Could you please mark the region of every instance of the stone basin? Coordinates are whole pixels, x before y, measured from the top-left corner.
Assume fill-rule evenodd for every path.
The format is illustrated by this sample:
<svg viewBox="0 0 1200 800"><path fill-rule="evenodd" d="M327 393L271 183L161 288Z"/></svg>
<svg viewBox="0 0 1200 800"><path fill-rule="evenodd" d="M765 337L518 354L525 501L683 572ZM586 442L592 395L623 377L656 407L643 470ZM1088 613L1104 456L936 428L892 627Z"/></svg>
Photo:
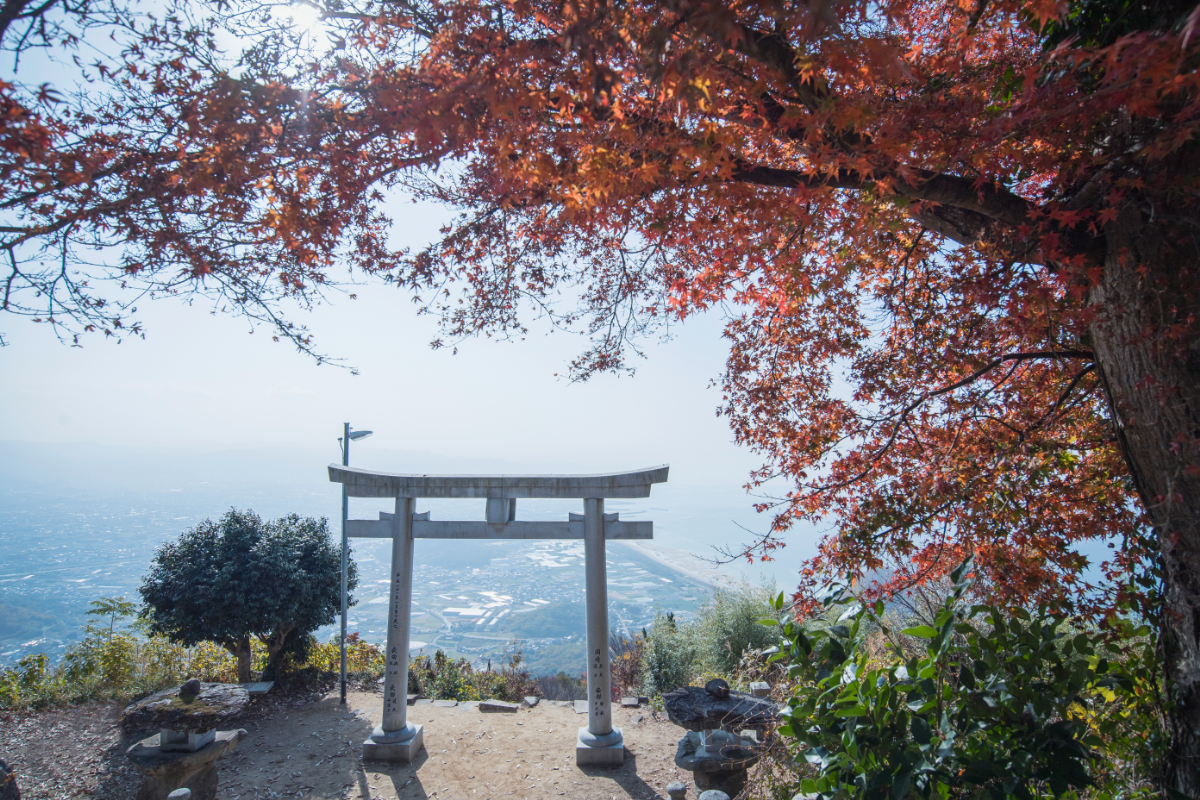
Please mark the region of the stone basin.
<svg viewBox="0 0 1200 800"><path fill-rule="evenodd" d="M249 695L246 689L238 685L215 683L199 683L200 692L194 696L181 695L179 686L158 692L128 706L122 716L122 723L131 726L157 728L191 734L205 733L213 730L244 712L249 702Z"/></svg>
<svg viewBox="0 0 1200 800"><path fill-rule="evenodd" d="M782 707L768 700L744 693L730 691L728 697L717 697L703 687L688 687L677 688L663 695L663 703L671 722L689 731L700 732L717 729L737 734L746 729L763 730L775 722Z"/></svg>

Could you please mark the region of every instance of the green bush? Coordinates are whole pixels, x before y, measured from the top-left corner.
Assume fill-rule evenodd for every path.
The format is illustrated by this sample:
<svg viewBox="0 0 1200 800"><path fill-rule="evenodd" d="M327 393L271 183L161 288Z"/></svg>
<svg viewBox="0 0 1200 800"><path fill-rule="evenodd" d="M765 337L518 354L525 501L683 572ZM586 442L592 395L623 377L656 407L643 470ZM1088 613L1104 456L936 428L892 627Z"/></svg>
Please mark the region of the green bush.
<svg viewBox="0 0 1200 800"><path fill-rule="evenodd" d="M701 607L692 621L677 621L672 613L658 613L646 634L641 653L641 685L643 694L656 696L675 688L716 676L728 678L733 675L746 651L768 647L776 642L778 636L758 623L770 608L770 590L743 587L737 590L717 590Z"/></svg>
<svg viewBox="0 0 1200 800"><path fill-rule="evenodd" d="M238 679L238 662L226 649L210 641L187 647L158 634L146 635L142 622L127 623L135 614L134 606L120 598L101 598L88 613L104 619L104 625L92 620L84 627L85 639L70 648L56 665L44 654L27 656L8 669L0 668L0 708L37 708L96 700L137 698L195 677L206 682L235 683ZM541 691L524 666L520 645L515 641L503 667L497 671L473 669L465 659L451 660L440 650L431 658L422 656L410 660L410 691L441 699L473 700L490 698L517 701L528 695L541 696ZM277 665L283 678L332 678L340 673L340 652L336 639L321 644L310 636L304 660L288 655ZM374 685L384 670L384 650L352 633L347 638L347 676ZM264 642L252 641L253 674L261 675L271 656Z"/></svg>
<svg viewBox="0 0 1200 800"><path fill-rule="evenodd" d="M744 586L737 590L718 590L700 607L694 622L687 627L694 627L696 672L726 676L733 674L746 650L766 648L777 643L776 633L759 624L770 604L773 591L767 588L755 588Z"/></svg>
<svg viewBox="0 0 1200 800"><path fill-rule="evenodd" d="M642 691L647 695L653 697L689 683L697 666L696 639L694 626L677 622L673 614L659 612L648 630L642 657Z"/></svg>
<svg viewBox="0 0 1200 800"><path fill-rule="evenodd" d="M505 664L499 671L475 670L466 659L452 660L440 649L431 656L418 656L410 661L409 680L409 692L422 694L430 698L466 701L471 700L494 699L516 702L527 696L542 696L537 683L523 667L523 655L518 643L514 641Z"/></svg>
<svg viewBox="0 0 1200 800"><path fill-rule="evenodd" d="M909 656L885 620L882 602L866 608L841 588L826 600L827 609L845 609L831 626L798 625L784 609L782 593L774 602L776 612L788 618L781 625L786 649L772 658L787 660L796 689L785 710L779 732L817 772L800 783L800 793L818 795L822 800L974 797L979 796L1027 798L1076 794L1089 787L1093 796L1130 796L1145 786L1117 786L1103 764L1119 752L1129 756L1128 737L1136 727L1114 704L1145 720L1134 686L1145 683L1146 655L1129 656L1129 634L1145 639L1146 630L1127 630L1124 641L1113 641L1101 631L1073 632L1065 619L1040 608L1034 615L1019 609L1006 613L988 605L962 606L969 560L953 572L954 587L931 625L920 625L898 632L923 642L923 653ZM871 657L865 629L873 625L892 640L891 658Z"/></svg>

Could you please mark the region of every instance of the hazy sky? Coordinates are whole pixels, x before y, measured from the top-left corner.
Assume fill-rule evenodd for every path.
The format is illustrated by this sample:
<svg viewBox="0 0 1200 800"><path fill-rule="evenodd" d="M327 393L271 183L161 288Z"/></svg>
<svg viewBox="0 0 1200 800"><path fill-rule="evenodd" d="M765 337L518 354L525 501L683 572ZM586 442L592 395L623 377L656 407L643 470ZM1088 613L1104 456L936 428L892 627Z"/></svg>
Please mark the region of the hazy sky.
<svg viewBox="0 0 1200 800"><path fill-rule="evenodd" d="M286 344L273 342L267 328L250 334L246 321L172 300L141 303L147 337L116 342L87 337L80 349L61 344L48 327L17 319L0 319L7 347L0 348L0 440L171 448L182 462L197 453L230 449L303 453L317 482L325 479L323 465L338 460L337 439L343 420L376 433L354 448L354 463L388 471L419 471L448 457L460 463L504 461L520 471L610 471L670 463L672 492L655 492L659 500L701 498L714 525L702 538L706 543L745 536L731 521L757 529L769 522L750 511L751 499L739 488L758 459L734 444L726 421L714 415L721 393L709 383L720 375L727 349L716 314L678 325L674 340L650 346L635 375L603 375L581 384L561 377L585 341L534 322L526 341L467 340L456 354L427 347L437 333L430 317L418 318L408 294L376 283L357 287L358 300L331 294L332 303L295 317L313 331L323 352L349 360L361 373L316 364ZM441 212L407 206L396 240L417 245L435 231Z"/></svg>

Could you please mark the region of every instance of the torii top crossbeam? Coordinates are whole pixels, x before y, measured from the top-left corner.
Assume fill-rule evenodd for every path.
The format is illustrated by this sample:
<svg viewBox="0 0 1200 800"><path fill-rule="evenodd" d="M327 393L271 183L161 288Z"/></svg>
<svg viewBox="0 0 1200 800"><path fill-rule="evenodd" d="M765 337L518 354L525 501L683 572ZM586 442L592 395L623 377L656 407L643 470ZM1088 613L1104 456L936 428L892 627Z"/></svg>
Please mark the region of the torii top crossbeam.
<svg viewBox="0 0 1200 800"><path fill-rule="evenodd" d="M336 465L329 465L330 481L345 484L348 496L364 498L406 497L417 498L560 498L637 498L650 496L651 484L667 482L669 466L665 465L634 471L605 474L561 475L444 475L383 473Z"/></svg>
<svg viewBox="0 0 1200 800"><path fill-rule="evenodd" d="M617 514L604 514L604 498L648 498L653 484L667 482L668 465L626 472L582 475L448 475L381 473L334 464L328 467L331 482L343 483L347 496L366 498L395 498L395 513L380 513L380 520L345 520L344 536L392 539L390 610L384 681L384 719L363 744L363 757L411 761L423 746L421 726L407 723L406 702L414 540L420 538L465 539L584 539L585 556L586 636L588 653L588 726L579 730L575 753L579 764L620 764L624 757L622 732L611 725L605 546L606 539L652 539L652 521L622 522ZM485 500L484 519L468 521L433 521L427 512L417 515L414 504L417 498L471 498ZM516 521L516 500L526 498L583 499L583 515L570 514L565 521Z"/></svg>

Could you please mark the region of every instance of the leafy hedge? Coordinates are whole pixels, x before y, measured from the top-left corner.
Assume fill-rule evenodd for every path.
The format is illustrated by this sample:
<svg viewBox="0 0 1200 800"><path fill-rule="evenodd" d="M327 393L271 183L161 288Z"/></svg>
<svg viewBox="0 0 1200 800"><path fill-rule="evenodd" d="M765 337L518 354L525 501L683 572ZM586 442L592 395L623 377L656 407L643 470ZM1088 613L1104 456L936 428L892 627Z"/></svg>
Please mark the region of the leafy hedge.
<svg viewBox="0 0 1200 800"><path fill-rule="evenodd" d="M826 800L892 800L990 796L995 799L1077 795L1086 789L1093 798L1150 796L1154 752L1166 746L1152 639L1148 631L1120 622L1112 632L1073 630L1068 620L1041 607L1036 613L961 603L968 586L969 560L953 572L954 587L931 625L924 624L893 632L884 617L884 604L862 605L843 588L826 598L827 609L842 611L830 626L799 625L792 620L781 595L773 603L782 618L763 621L770 625L781 624L786 649L771 658L786 661L794 686L779 733L792 743L796 760L811 764L816 774L801 781L799 792ZM869 627L891 640L891 658L878 659L867 645ZM897 633L922 641L924 651L910 656Z"/></svg>

